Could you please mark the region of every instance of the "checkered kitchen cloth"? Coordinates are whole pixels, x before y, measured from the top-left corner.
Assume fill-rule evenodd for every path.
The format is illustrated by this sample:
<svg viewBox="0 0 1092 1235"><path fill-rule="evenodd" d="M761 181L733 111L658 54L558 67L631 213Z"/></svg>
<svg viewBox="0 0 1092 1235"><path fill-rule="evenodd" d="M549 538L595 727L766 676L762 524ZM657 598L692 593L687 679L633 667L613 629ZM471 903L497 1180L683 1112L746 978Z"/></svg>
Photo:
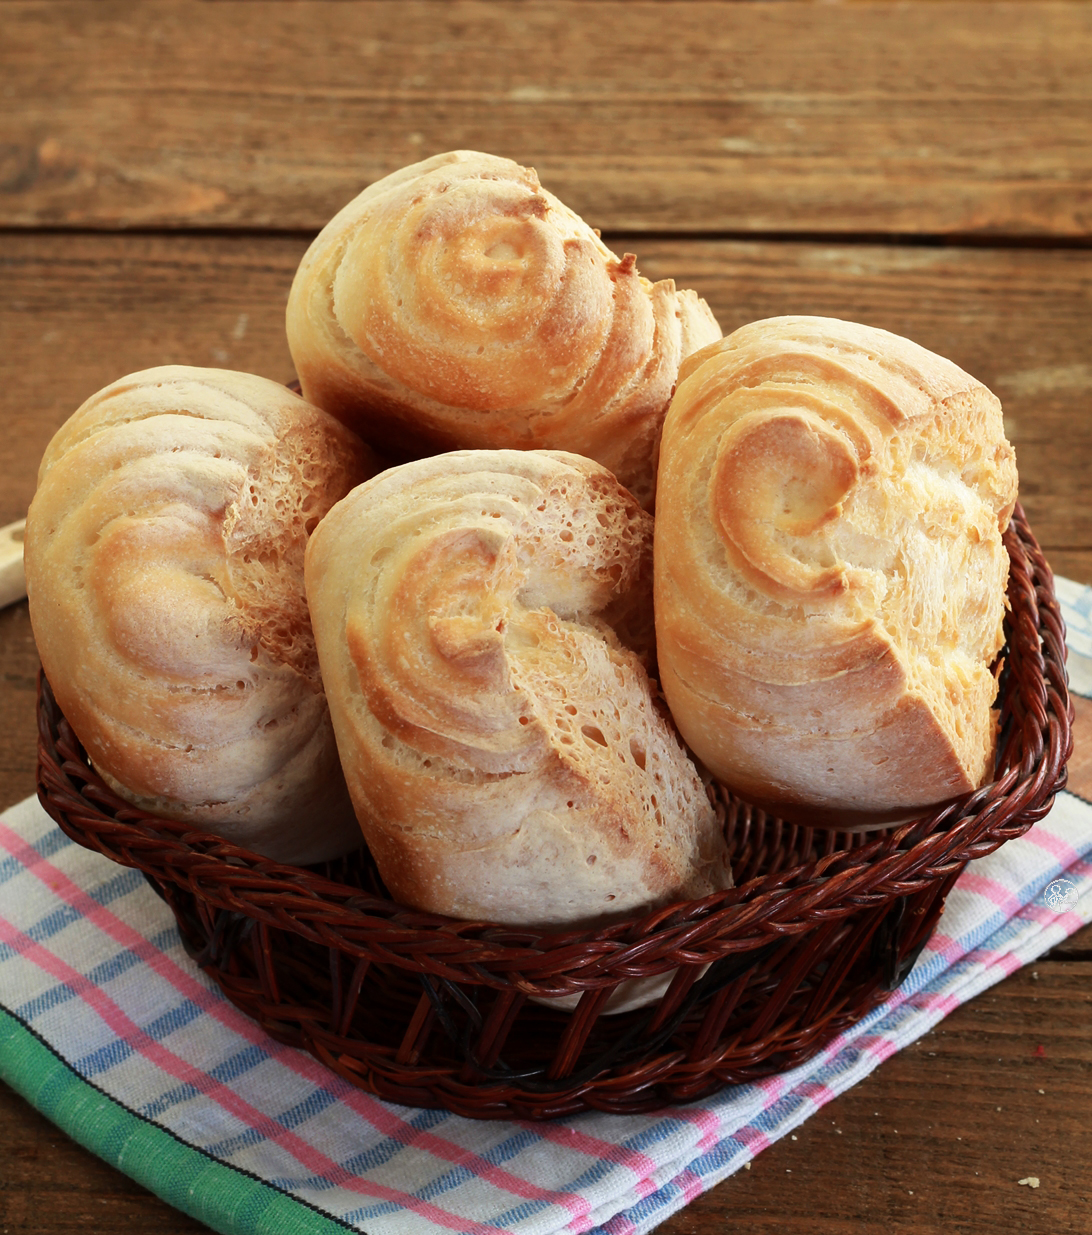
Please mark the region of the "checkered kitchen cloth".
<svg viewBox="0 0 1092 1235"><path fill-rule="evenodd" d="M395 1106L352 1088L303 1053L278 1045L232 1007L185 955L169 912L136 873L72 844L31 799L0 819L0 1076L76 1140L213 1230L247 1235L355 1230L375 1235L410 1235L586 1232L638 1235L734 1171L963 1003L1092 920L1092 805L1067 792L1028 834L969 866L952 892L936 933L903 987L811 1063L772 1079L724 1090L712 1099L639 1117L588 1113L547 1124L472 1121L442 1112ZM1092 696L1092 590L1058 580L1069 631L1073 687Z"/></svg>

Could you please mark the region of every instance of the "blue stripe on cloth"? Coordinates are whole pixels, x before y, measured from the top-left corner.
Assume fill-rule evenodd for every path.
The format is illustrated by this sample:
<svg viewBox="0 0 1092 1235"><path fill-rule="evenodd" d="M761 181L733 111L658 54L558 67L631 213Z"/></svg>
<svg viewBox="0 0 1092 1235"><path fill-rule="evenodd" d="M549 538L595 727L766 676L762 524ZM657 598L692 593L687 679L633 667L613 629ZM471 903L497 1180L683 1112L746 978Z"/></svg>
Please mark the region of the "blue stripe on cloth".
<svg viewBox="0 0 1092 1235"><path fill-rule="evenodd" d="M958 966L965 963L968 955L995 936L1001 944L1020 930L1022 923L1027 921L1027 906L1034 904L1051 881L1068 869L1055 861L1013 892L1014 897L1026 903L1016 914L1010 917L997 906L971 928L953 939L964 948L964 955L955 961L948 961L942 952L925 951L922 958L907 977L901 989L905 993L915 993L946 971L952 971ZM987 899L969 889L962 889L963 894L976 896L983 900Z"/></svg>
<svg viewBox="0 0 1092 1235"><path fill-rule="evenodd" d="M277 1115L270 1117L287 1130L294 1130L337 1103L339 1099L336 1094L323 1090L314 1090L300 1102ZM266 1139L262 1132L250 1128L235 1136L203 1145L205 1151L218 1158L226 1160ZM284 1182L270 1181L274 1187L285 1187Z"/></svg>
<svg viewBox="0 0 1092 1235"><path fill-rule="evenodd" d="M66 928L85 919L73 906L63 905L52 910L36 922L24 928L22 932L37 943L45 943ZM84 892L102 906L106 907L144 886L144 881L139 872L127 870ZM0 944L0 963L20 955L18 949L8 944Z"/></svg>
<svg viewBox="0 0 1092 1235"><path fill-rule="evenodd" d="M528 1148L540 1143L541 1139L536 1132L526 1129L521 1129L493 1146L477 1151L477 1156L492 1166L504 1166ZM457 1165L436 1176L412 1195L422 1200L431 1200L479 1176L479 1171L465 1165ZM403 1145L399 1143L397 1148L402 1149Z"/></svg>
<svg viewBox="0 0 1092 1235"><path fill-rule="evenodd" d="M198 1019L204 1014L204 1010L191 1001L186 1000L171 1008L156 1019L140 1027L141 1032L156 1042L162 1042L166 1037ZM79 1074L89 1079L114 1066L130 1055L135 1048L128 1041L118 1040L85 1056L73 1060L72 1065Z"/></svg>
<svg viewBox="0 0 1092 1235"><path fill-rule="evenodd" d="M705 1180L711 1178L715 1181L729 1172L736 1159L749 1160L751 1155L746 1147L729 1136L699 1157L686 1164L671 1180L609 1221L606 1226L597 1226L588 1230L584 1235L611 1235L609 1228L613 1225L617 1230L619 1217L636 1227L649 1228L650 1220L661 1221L678 1206L678 1201L685 1196L685 1190L675 1181L685 1171Z"/></svg>
<svg viewBox="0 0 1092 1235"><path fill-rule="evenodd" d="M268 1052L259 1044L249 1044L215 1065L203 1069L205 1074L226 1085L242 1076L271 1058ZM148 1118L158 1118L175 1106L192 1100L202 1093L197 1087L188 1083L182 1083L167 1091L151 1102L138 1108L139 1113ZM203 1011L194 1004L188 1003L187 1011L191 1008L199 1015ZM272 1120L279 1117L271 1115Z"/></svg>
<svg viewBox="0 0 1092 1235"><path fill-rule="evenodd" d="M922 996L930 998L943 997L951 988L959 986L983 970L983 960L975 958L973 949L953 963L945 963L942 956L934 954L927 963L919 963L900 988L898 1004L893 1008L883 1005L875 1009L852 1028L853 1039L870 1036L892 1037L904 1019L923 1010ZM1023 912L1005 921L988 940L991 952L1010 952L1012 945L1025 935L1037 934L1042 925L1029 913ZM842 1053L855 1050L850 1042ZM854 1059L862 1052L856 1051Z"/></svg>
<svg viewBox="0 0 1092 1235"><path fill-rule="evenodd" d="M1006 906L1026 902L1011 919L993 900L966 887L949 902L959 909L942 927L952 939L946 954L925 951L894 1003L877 1009L849 1031L845 1044L770 1084L732 1087L707 1100L708 1122L684 1119L677 1110L634 1119L589 1116L570 1122L574 1129L593 1127L612 1144L644 1156L633 1171L620 1158L599 1159L547 1144L536 1126L494 1125L489 1137L444 1111L406 1111L373 1102L392 1119L393 1133L362 1104L342 1113L349 1134L324 1151L329 1179L311 1174L316 1161L298 1164L277 1149L278 1132L266 1137L236 1116L205 1118L207 1094L160 1071L142 1094L146 1116L216 1141L205 1150L240 1172L258 1161L294 1177L267 1181L300 1197L312 1192L338 1219L384 1233L437 1229L424 1207L444 1203L451 1232L484 1223L507 1229L556 1233L579 1224L571 1202L578 1198L596 1206L590 1235L649 1230L698 1191L707 1188L753 1156L762 1138L775 1141L876 1067L886 1053L916 1038L950 1010L1047 945L1060 930L1042 911L1043 889L1065 869L1048 849L1030 844L1021 852L1014 844L1001 863L981 870L1004 887ZM197 1046L219 1062L203 1071L237 1091L286 1132L317 1122L302 1133L311 1140L328 1124L322 1116L344 1096L347 1084L331 1074L327 1085L289 1067L263 1050L208 1014L203 1003L166 986L158 1003L154 984L136 996L141 1031L158 1041L189 1025L186 1043L209 1027ZM141 959L126 947L85 973L100 987L120 977L117 998L123 1006L134 1006L124 993L137 990ZM1077 848L1092 846L1092 833L1074 800L1063 794L1056 833ZM77 1049L88 1052L78 1064L106 1072L132 1053L123 1043L91 1051L102 1036L74 1034ZM490 1178L489 1167L502 1168L542 1189L571 1199L569 1207L548 1197L525 1197ZM38 1018L74 996L63 984L30 1000L37 984L23 988L24 1010ZM370 1177L376 1185L405 1188L404 1204L351 1191L342 1172ZM43 942L60 934L75 921L71 910L53 908L30 929ZM87 891L100 905L114 903L118 878L144 886L137 872L127 872ZM34 843L43 856L72 844L54 828ZM95 940L95 957L104 955L100 935L70 933L55 945L59 955L72 942ZM39 880L12 881L22 866L0 863L0 879L14 892ZM180 947L174 924L155 938L160 951ZM1083 888L1089 883L1087 866L1068 868ZM40 888L28 902L37 914L48 901ZM425 1136L434 1127L445 1144L438 1153ZM1092 619L1091 591L1086 594L1079 620ZM1011 954L1012 963L994 964L990 953ZM188 1109L174 1109L195 1099L196 1126ZM273 1059L268 1071L254 1070Z"/></svg>
<svg viewBox="0 0 1092 1235"><path fill-rule="evenodd" d="M34 842L26 841L29 847L35 851L42 858L49 859L65 848L74 844L67 835L55 827L46 832ZM0 885L26 870L26 865L14 856L9 855L0 862Z"/></svg>
<svg viewBox="0 0 1092 1235"><path fill-rule="evenodd" d="M642 1153L681 1131L689 1131L693 1126L671 1116L654 1124L629 1137L621 1138L615 1142L619 1147L637 1153ZM564 1192L582 1192L613 1174L618 1168L618 1164L604 1159L597 1159L588 1168L565 1182ZM514 1211L507 1211L494 1220L496 1225L504 1226L517 1220ZM632 1171L635 1181L640 1182L641 1177L638 1172ZM534 1212L551 1202L541 1202Z"/></svg>
<svg viewBox="0 0 1092 1235"><path fill-rule="evenodd" d="M374 1206L347 1211L339 1215L343 1221L354 1227L361 1227L364 1222L406 1212L405 1207L396 1201L387 1201Z"/></svg>
<svg viewBox="0 0 1092 1235"><path fill-rule="evenodd" d="M414 1143L414 1137L400 1138L386 1137L364 1152L354 1154L340 1162L345 1170L354 1175L366 1175L385 1165L405 1149ZM424 1109L412 1111L405 1121L407 1126L417 1131L430 1131L451 1119L450 1113L441 1110ZM320 1176L308 1176L297 1181L289 1180L279 1177L269 1181L275 1186L288 1188L309 1187L324 1189L337 1185Z"/></svg>
<svg viewBox="0 0 1092 1235"><path fill-rule="evenodd" d="M752 1127L766 1129L774 1135L784 1131L787 1123L801 1123L816 1105L806 1094L790 1093L779 1098L769 1111L757 1112ZM866 1055L872 1067L880 1061L870 1051L850 1046L809 1079L836 1082L841 1077L848 1077ZM620 1142L636 1151L652 1146L687 1126L683 1121L669 1117ZM459 1167L432 1180L412 1193L417 1200L428 1201L475 1177L475 1173ZM548 1198L526 1201L490 1218L499 1227L529 1220L553 1203ZM989 942L995 946L1043 928L1028 909L1018 918L1007 921ZM343 1216L350 1221L365 1223L397 1214L403 1210L396 1202L382 1202L352 1210ZM576 1193L597 1182L611 1169L609 1164L600 1163L556 1189ZM702 1156L711 1171L745 1151L739 1139L725 1138L726 1150ZM380 1164L376 1160L398 1152L404 1142L391 1138L386 1142L384 1154L361 1155L345 1165L352 1169ZM517 1144L506 1140L480 1156L498 1164L522 1148L523 1136ZM872 1028L875 1035L917 1013L906 1003ZM964 973L969 975L981 971L981 964L964 957L946 976L958 984ZM1044 865L1025 888L1040 891L1049 880L1050 872ZM738 1102L749 1088L756 1103L761 1101L763 1091L742 1086L732 1095ZM661 1202L668 1205L673 1196L683 1195L677 1187L667 1187ZM314 1180L312 1186L333 1187L325 1181ZM996 920L1000 915L991 907L988 917ZM299 1187L302 1181L282 1181L289 1186Z"/></svg>
<svg viewBox="0 0 1092 1235"><path fill-rule="evenodd" d="M77 996L69 986L59 983L18 1008L13 1008L12 1012L27 1024L32 1025L36 1018ZM145 959L129 949L124 949L88 972L88 978L95 985L100 987L130 970L145 963ZM149 942L157 951L164 951L178 943L177 927L172 926L153 937ZM36 941L44 942L51 937L43 933Z"/></svg>
<svg viewBox="0 0 1092 1235"><path fill-rule="evenodd" d="M963 955L957 959L946 962L942 953L931 953L928 960L916 966L900 989L907 998L916 994L944 975L950 981L980 967L984 962L978 955L984 944L988 942L990 952L1006 951L1009 943L1035 922L1034 916L1023 911L1009 919L993 914L989 919L994 925L993 931L983 934L981 930L972 931L970 937L962 934L955 942L968 945Z"/></svg>
<svg viewBox="0 0 1092 1235"><path fill-rule="evenodd" d="M689 1131L693 1126L672 1116L617 1142L620 1148L641 1152L682 1131ZM430 1202L460 1186L480 1177L480 1172L468 1166L457 1166L441 1175L434 1177L411 1194L415 1199ZM534 1131L527 1130L489 1150L480 1152L478 1156L494 1165L499 1165L539 1142L540 1138ZM604 1159L598 1159L585 1170L553 1191L578 1192L602 1181L618 1170L618 1164ZM546 1197L522 1201L518 1206L491 1217L491 1224L502 1227L514 1224L561 1203ZM349 1221L366 1222L396 1211L398 1207L391 1208L388 1201L379 1204L360 1208L344 1216ZM355 1159L345 1165L355 1167L361 1159ZM376 1163L369 1161L369 1165L373 1170Z"/></svg>
<svg viewBox="0 0 1092 1235"><path fill-rule="evenodd" d="M610 1235L621 1230L647 1232L684 1203L687 1191L676 1182L683 1173L698 1176L702 1192L742 1165L736 1158L753 1156L746 1146L750 1138L740 1135L748 1128L775 1132L779 1137L808 1116L771 1119L780 1101L746 1125L727 1135L708 1151L681 1167L674 1177L654 1193L618 1210L604 1224L591 1228L585 1235ZM802 1078L803 1083L825 1085L834 1093L843 1092L879 1063L875 1053L849 1043L833 1058ZM916 1038L924 1029L921 1022L923 1012L909 1000L885 1015L868 1018L875 1021L871 1033L863 1031L862 1036L898 1042L907 1027ZM1027 917L1019 930L1005 931L1009 942L1017 941L1022 933L1025 946L1053 926ZM984 968L981 964L961 963L964 978L981 980ZM951 981L945 981L929 995L943 995L946 988L962 985L954 972ZM973 992L965 990L957 997L960 1004ZM852 1030L855 1040L863 1027L859 1025ZM863 1072L858 1065L863 1055L867 1057ZM997 971L997 979L1004 976L1004 971ZM943 1014L938 1012L935 1020L942 1019Z"/></svg>
<svg viewBox="0 0 1092 1235"><path fill-rule="evenodd" d="M104 908L146 886L143 876L136 870L123 869L112 877L92 887L80 889L84 894ZM47 939L74 922L83 921L85 917L75 908L65 902L23 931L37 942Z"/></svg>
<svg viewBox="0 0 1092 1235"><path fill-rule="evenodd" d="M134 1048L128 1041L116 1037L102 1047L81 1059L75 1059L71 1061L73 1069L78 1075L89 1080L123 1062L133 1054Z"/></svg>

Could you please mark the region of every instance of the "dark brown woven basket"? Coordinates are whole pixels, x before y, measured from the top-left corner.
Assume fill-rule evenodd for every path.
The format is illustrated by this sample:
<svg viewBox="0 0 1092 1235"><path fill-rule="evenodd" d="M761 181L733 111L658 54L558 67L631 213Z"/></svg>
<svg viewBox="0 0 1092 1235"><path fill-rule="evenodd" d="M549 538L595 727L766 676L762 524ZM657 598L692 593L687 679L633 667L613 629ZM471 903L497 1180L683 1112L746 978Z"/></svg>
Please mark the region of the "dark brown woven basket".
<svg viewBox="0 0 1092 1235"><path fill-rule="evenodd" d="M719 790L736 887L602 929L554 935L409 911L388 898L366 850L318 869L281 866L181 824L146 816L116 797L93 771L43 679L40 690L39 795L47 811L73 840L144 872L175 913L186 948L233 1002L281 1041L306 1049L350 1082L398 1103L441 1107L475 1118L549 1118L589 1108L631 1113L701 1097L726 1084L747 1081L801 1064L872 1008L905 977L936 923L948 891L968 860L989 853L1043 817L1064 784L1072 721L1064 665L1064 631L1049 570L1019 507L1006 539L1011 562L996 777L988 786L921 819L867 835L816 831L782 823ZM617 1015L601 1015L605 1001L622 980L674 973L666 992L653 1006ZM548 1008L530 998L577 994L572 1012Z"/></svg>

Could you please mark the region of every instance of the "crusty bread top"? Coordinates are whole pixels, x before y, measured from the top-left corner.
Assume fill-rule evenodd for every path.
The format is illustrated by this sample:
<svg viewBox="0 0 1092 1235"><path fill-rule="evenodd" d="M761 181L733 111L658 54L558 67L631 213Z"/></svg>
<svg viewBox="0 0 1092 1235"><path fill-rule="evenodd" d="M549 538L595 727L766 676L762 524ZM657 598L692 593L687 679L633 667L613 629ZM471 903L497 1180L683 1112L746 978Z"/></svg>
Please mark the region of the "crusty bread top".
<svg viewBox="0 0 1092 1235"><path fill-rule="evenodd" d="M308 535L332 503L374 470L370 452L338 422L277 383L247 374L170 365L127 376L91 397L60 429L44 453L26 530L26 565L32 623L43 665L62 708L99 771L126 797L154 813L185 820L280 860L313 862L359 843L340 776L303 589L303 557Z"/></svg>
<svg viewBox="0 0 1092 1235"><path fill-rule="evenodd" d="M671 279L652 284L638 274L632 254L618 259L583 220L540 185L535 172L502 157L457 150L425 160L375 182L330 220L305 255L293 283L286 316L289 343L304 393L382 449L410 456L462 447L552 448L576 451L602 462L647 505L651 501L656 437L684 355L721 336L709 308L691 291L677 292Z"/></svg>
<svg viewBox="0 0 1092 1235"><path fill-rule="evenodd" d="M825 318L783 317L749 325L689 359L667 419L661 448L656 550L657 632L663 687L685 739L714 772L753 797L792 813L795 806L891 812L943 800L978 785L993 766L995 681L989 667L1000 647L1008 560L1000 537L1016 502L1015 454L1004 437L999 402L983 385L950 362L883 330Z"/></svg>
<svg viewBox="0 0 1092 1235"><path fill-rule="evenodd" d="M701 780L658 706L642 663L651 643L651 518L602 466L563 451L459 451L395 467L357 489L331 511L307 547L307 591L342 762L362 828L391 893L402 903L459 917L548 926L592 923L645 907L706 894L731 883L725 846Z"/></svg>

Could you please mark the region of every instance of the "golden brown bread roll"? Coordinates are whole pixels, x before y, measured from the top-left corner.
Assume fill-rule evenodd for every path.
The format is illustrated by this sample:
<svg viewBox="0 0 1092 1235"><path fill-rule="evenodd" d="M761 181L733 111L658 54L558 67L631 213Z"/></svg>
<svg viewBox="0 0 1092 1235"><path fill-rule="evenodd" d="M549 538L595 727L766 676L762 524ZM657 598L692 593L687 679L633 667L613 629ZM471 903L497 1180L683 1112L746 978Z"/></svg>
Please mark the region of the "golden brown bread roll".
<svg viewBox="0 0 1092 1235"><path fill-rule="evenodd" d="M651 519L602 466L564 451L460 451L394 467L363 485L334 507L308 544L305 575L324 679L349 788L369 846L392 896L404 904L457 917L545 927L591 924L731 886L726 847L702 782L657 703L641 657L651 646Z"/></svg>
<svg viewBox="0 0 1092 1235"><path fill-rule="evenodd" d="M107 387L87 401L58 432L45 452L26 526L26 568L32 625L43 665L59 703L101 775L125 798L152 813L186 821L277 860L301 863L323 860L359 845L359 835L341 775L303 591L303 558L308 534L332 503L371 473L370 452L342 425L275 382L247 374L172 366L138 372Z"/></svg>
<svg viewBox="0 0 1092 1235"><path fill-rule="evenodd" d="M661 447L655 551L656 626L661 680L680 732L701 761L743 796L791 819L841 826L899 818L978 787L992 772L995 744L993 659L1001 647L1008 559L1001 539L1018 493L1015 458L1003 432L1000 403L984 386L950 362L885 331L831 319L787 316L748 325L688 360L666 420Z"/></svg>
<svg viewBox="0 0 1092 1235"><path fill-rule="evenodd" d="M465 447L566 449L597 459L650 507L654 482L654 448L682 358L722 334L705 302L669 279L652 284L638 274L632 254L619 260L580 218L540 185L535 172L506 159L467 150L430 157L374 183L334 217L311 245L294 279L287 310L288 340L305 397L334 414L380 449L408 457Z"/></svg>

